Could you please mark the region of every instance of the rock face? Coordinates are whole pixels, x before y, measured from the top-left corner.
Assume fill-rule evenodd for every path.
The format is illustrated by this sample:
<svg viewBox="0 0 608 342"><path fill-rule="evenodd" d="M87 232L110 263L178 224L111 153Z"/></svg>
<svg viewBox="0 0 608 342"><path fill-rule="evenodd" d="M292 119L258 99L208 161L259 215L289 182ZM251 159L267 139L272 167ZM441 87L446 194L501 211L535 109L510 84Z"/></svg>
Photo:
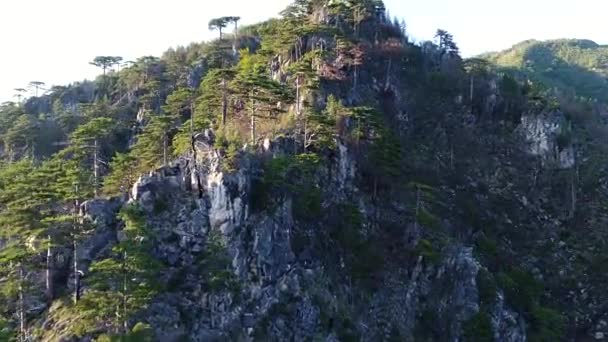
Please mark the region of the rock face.
<svg viewBox="0 0 608 342"><path fill-rule="evenodd" d="M526 328L525 323L520 315L506 307L504 295L502 292L497 292L497 302L491 316L492 327L494 331L494 337L496 341L515 342L519 342L526 341Z"/></svg>
<svg viewBox="0 0 608 342"><path fill-rule="evenodd" d="M80 207L80 217L86 222L93 225L95 229L86 239L78 244L77 251L78 260L80 269L86 274L89 266L106 248L111 247L113 242L116 241L117 223L117 214L122 205L122 201L115 199L110 200L104 199L94 199L82 203Z"/></svg>
<svg viewBox="0 0 608 342"><path fill-rule="evenodd" d="M563 113L557 111L553 112L536 114L529 114L522 117L521 127L530 144L529 147L529 152L534 155L540 156L544 161L552 164L561 169L566 169L574 167L575 163L575 152L573 147L567 139L568 131L569 128Z"/></svg>
<svg viewBox="0 0 608 342"><path fill-rule="evenodd" d="M166 276L173 289L159 296L140 317L154 328L160 341L258 340L281 341L287 340L302 341L314 339L341 341L350 338L367 341L387 339L414 340L425 334L421 327L428 315L441 318L435 323L433 336L445 341L461 341L464 324L480 310L476 277L480 269L471 248L463 245L452 246L443 251L440 259L432 261L422 256L400 265L391 266L373 291L346 279L344 262L328 263L326 258L332 251L315 250L298 242L301 235L314 236L316 227L324 228L321 221L308 226L294 216L294 208L297 198L286 196L270 209L255 213L252 209L252 195L256 174L260 174L260 159L288 155L293 143L281 140L265 142L261 153L249 154L242 153L238 158L238 169L225 172L223 153L212 148L212 133L197 137L197 163L181 159L138 180L132 191L132 199L146 211L148 225L155 230L157 256L169 265ZM346 145L338 143L336 155L332 157L331 165L319 171L317 181L325 185L325 197L333 201L341 201L359 193L355 182L356 162ZM497 341L526 341L521 319L507 308L502 298L492 311L492 325ZM217 245L224 252L228 273L220 283L210 287L207 273L199 268L199 261L214 257L206 251L218 252ZM87 203L87 215L105 224L107 205ZM359 207L364 222L371 220L378 208L365 197L361 197ZM405 225L403 235L413 247L419 242L419 226Z"/></svg>

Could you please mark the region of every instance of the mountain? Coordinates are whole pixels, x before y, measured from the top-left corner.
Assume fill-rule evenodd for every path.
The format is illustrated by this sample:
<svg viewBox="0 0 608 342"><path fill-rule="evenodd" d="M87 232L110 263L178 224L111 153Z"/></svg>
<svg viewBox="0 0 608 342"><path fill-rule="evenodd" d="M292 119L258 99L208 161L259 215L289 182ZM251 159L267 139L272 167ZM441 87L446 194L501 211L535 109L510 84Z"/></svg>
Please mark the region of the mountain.
<svg viewBox="0 0 608 342"><path fill-rule="evenodd" d="M217 39L167 51L162 57L145 56L124 65L119 56L91 56L101 73L98 79L54 88L47 94L0 105L0 341L571 341L604 340L608 335L608 177L608 132L598 103L568 94L514 64L503 71L481 59L462 60L452 34L440 29L435 42L411 43L403 23L389 19L383 2L376 0L296 0L279 18L240 28L238 17L218 17L207 25L218 32ZM585 76L579 84L566 84L575 90L593 88ZM579 41L577 49L601 49Z"/></svg>
<svg viewBox="0 0 608 342"><path fill-rule="evenodd" d="M603 46L589 40L569 39L559 39L561 40L541 41L531 40L522 42L505 51L487 54L480 56L503 68L515 70L522 73L527 77L537 80L549 87L554 87L575 95L585 97L597 99L604 102L608 101L608 46Z"/></svg>

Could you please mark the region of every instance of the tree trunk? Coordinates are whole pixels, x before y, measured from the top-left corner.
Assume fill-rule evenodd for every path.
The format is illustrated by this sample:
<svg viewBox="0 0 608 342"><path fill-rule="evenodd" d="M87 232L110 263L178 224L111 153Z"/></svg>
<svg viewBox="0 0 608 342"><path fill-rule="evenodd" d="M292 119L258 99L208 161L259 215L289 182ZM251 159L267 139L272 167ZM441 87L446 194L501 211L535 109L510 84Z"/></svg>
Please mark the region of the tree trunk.
<svg viewBox="0 0 608 342"><path fill-rule="evenodd" d="M226 81L224 77L222 77L222 125L225 127L227 123L227 106L228 108L227 100L227 96Z"/></svg>
<svg viewBox="0 0 608 342"><path fill-rule="evenodd" d="M475 76L471 75L470 80L470 100L471 108L473 107L474 91L474 77Z"/></svg>
<svg viewBox="0 0 608 342"><path fill-rule="evenodd" d="M98 198L98 193L99 175L99 171L98 150L98 141L99 140L95 139L94 144L94 196Z"/></svg>
<svg viewBox="0 0 608 342"><path fill-rule="evenodd" d="M165 166L166 167L168 163L168 155L167 151L168 147L168 139L167 134L168 133L164 132L163 137L163 166Z"/></svg>
<svg viewBox="0 0 608 342"><path fill-rule="evenodd" d="M252 90L251 99L251 122L250 126L251 130L251 139L252 145L255 145L256 141L256 129L255 110L255 105L254 94Z"/></svg>
<svg viewBox="0 0 608 342"><path fill-rule="evenodd" d="M52 262L52 245L51 247L52 240L50 235L48 235L48 242L46 258L46 272L45 276L46 290L46 296L49 303L53 300L53 281L52 276L53 278L52 267L53 267Z"/></svg>
<svg viewBox="0 0 608 342"><path fill-rule="evenodd" d="M74 203L73 218L73 232L72 237L73 241L73 268L74 278L73 282L74 286L73 300L74 304L78 303L80 296L80 276L78 268L77 238L78 224L77 211L79 207L79 201L75 199Z"/></svg>
<svg viewBox="0 0 608 342"><path fill-rule="evenodd" d="M122 318L123 331L125 334L128 333L128 328L127 307L127 293L128 289L127 282L127 271L126 267L127 261L127 253L128 252L124 251L123 256L123 277L122 310Z"/></svg>
<svg viewBox="0 0 608 342"><path fill-rule="evenodd" d="M77 245L76 236L73 236L73 268L74 278L73 282L74 286L73 300L74 304L78 303L79 299L80 299L80 295L79 291L80 283L78 268L78 264Z"/></svg>
<svg viewBox="0 0 608 342"><path fill-rule="evenodd" d="M23 286L24 280L24 273L22 265L20 261L18 268L19 268L19 274L18 295L19 307L18 312L19 310L19 333L20 341L22 342L26 341L26 332L25 311L24 290Z"/></svg>
<svg viewBox="0 0 608 342"><path fill-rule="evenodd" d="M300 114L300 91L300 75L297 75L296 78L296 117L299 118Z"/></svg>
<svg viewBox="0 0 608 342"><path fill-rule="evenodd" d="M308 145L308 130L307 121L305 117L303 121L304 127L304 139L303 152L306 153Z"/></svg>
<svg viewBox="0 0 608 342"><path fill-rule="evenodd" d="M392 58L389 58L388 62L387 67L386 79L385 90L388 90L389 89L391 84L390 81L390 76L392 65Z"/></svg>
<svg viewBox="0 0 608 342"><path fill-rule="evenodd" d="M195 120L194 114L195 116L194 109L194 103L192 102L190 106L191 107L190 130L191 142L191 146L193 154L194 154L195 145L194 142L194 118Z"/></svg>
<svg viewBox="0 0 608 342"><path fill-rule="evenodd" d="M357 88L358 84L358 66L356 63L354 66L353 89L353 92L355 92Z"/></svg>

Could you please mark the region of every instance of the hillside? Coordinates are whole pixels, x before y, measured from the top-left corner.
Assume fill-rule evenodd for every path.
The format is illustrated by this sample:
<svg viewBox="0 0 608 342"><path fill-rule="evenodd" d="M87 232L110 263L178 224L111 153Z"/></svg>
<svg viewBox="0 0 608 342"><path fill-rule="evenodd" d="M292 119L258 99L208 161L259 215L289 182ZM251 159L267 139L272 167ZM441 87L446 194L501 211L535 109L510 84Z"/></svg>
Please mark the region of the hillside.
<svg viewBox="0 0 608 342"><path fill-rule="evenodd" d="M237 17L220 17L206 24L218 33L217 39L171 50L159 57L145 56L125 65L118 56L98 56L93 59L101 73L97 79L60 87L0 107L0 341L477 341L599 341L608 336L608 205L608 130L595 103L554 91L533 74L498 72L482 59L462 60L453 35L440 29L434 42L411 43L403 23L389 18L382 0L296 0L279 18L242 28ZM575 90L595 89L584 72ZM573 50L602 49L588 42L577 42ZM563 77L579 77L569 68Z"/></svg>
<svg viewBox="0 0 608 342"><path fill-rule="evenodd" d="M480 56L503 68L515 70L522 73L527 77L540 81L548 87L554 87L566 92L580 96L598 99L604 102L608 101L608 46L602 46L592 41L573 39L560 39L562 40L543 41L529 40L515 45L510 49L498 52Z"/></svg>

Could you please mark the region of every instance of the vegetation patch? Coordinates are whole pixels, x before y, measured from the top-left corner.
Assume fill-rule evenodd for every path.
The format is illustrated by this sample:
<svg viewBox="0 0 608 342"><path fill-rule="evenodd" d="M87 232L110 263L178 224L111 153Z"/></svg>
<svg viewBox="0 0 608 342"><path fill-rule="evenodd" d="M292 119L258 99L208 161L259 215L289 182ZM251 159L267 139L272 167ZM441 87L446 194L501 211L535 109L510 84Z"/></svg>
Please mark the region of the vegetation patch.
<svg viewBox="0 0 608 342"><path fill-rule="evenodd" d="M485 312L479 312L473 316L463 324L463 334L465 341L470 342L494 342L493 330L492 329L490 316Z"/></svg>
<svg viewBox="0 0 608 342"><path fill-rule="evenodd" d="M294 216L298 219L305 220L309 220L317 218L321 212L321 206L322 192L318 185L313 182L314 178L314 174L320 162L319 156L315 154L310 153L291 156L283 156L271 159L263 165L263 172L261 176L254 180L252 195L252 205L254 210L258 211L274 207L279 204L287 195L293 198L293 206Z"/></svg>

